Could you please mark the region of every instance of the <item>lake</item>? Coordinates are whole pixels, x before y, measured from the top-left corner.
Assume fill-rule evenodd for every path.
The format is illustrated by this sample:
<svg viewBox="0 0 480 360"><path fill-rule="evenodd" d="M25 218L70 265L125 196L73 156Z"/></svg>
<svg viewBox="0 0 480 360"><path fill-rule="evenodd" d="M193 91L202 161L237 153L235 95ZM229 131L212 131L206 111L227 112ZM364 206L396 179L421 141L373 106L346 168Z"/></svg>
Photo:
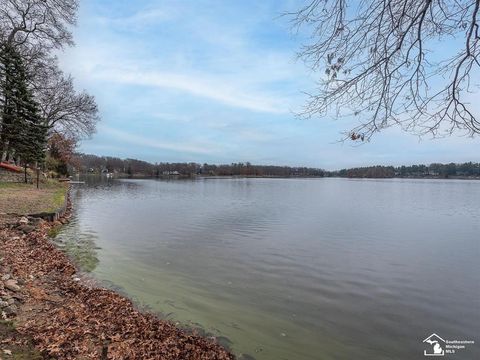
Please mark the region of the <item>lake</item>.
<svg viewBox="0 0 480 360"><path fill-rule="evenodd" d="M445 339L475 340L476 344L459 351L452 359L480 359L480 181L392 179L385 180L315 179L260 179L204 179L180 181L96 179L72 188L74 215L71 222L62 228L55 240L100 282L120 289L140 305L145 305L169 320L193 327L202 328L245 359L272 360L341 359L421 359L427 344L421 342L433 332Z"/></svg>

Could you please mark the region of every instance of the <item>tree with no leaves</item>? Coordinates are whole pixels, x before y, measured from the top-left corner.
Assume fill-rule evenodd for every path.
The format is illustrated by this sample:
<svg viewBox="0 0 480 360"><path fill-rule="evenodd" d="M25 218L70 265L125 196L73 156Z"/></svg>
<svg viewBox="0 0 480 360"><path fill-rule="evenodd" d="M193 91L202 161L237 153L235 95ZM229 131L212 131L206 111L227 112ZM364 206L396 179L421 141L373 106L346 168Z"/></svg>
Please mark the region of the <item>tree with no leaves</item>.
<svg viewBox="0 0 480 360"><path fill-rule="evenodd" d="M480 123L469 101L469 94L478 90L479 57L480 51L479 8L480 0L312 0L297 12L290 14L294 27L308 30L310 34L310 43L304 45L298 55L315 71L325 71L317 91L311 95L301 115L308 116L334 114L338 117L354 115L360 119L359 125L344 134L346 139L366 141L381 130L396 125L405 130L421 136L429 134L435 137L450 135L455 132L465 135L474 136L480 134Z"/></svg>
<svg viewBox="0 0 480 360"><path fill-rule="evenodd" d="M2 0L0 4L0 40L13 46L29 44L30 45L40 45L44 48L61 48L65 45L73 45L72 37L69 27L76 23L76 13L78 9L78 0Z"/></svg>
<svg viewBox="0 0 480 360"><path fill-rule="evenodd" d="M52 58L52 63L56 66L46 67L36 72L35 90L40 109L40 113L50 133L56 133L63 134L64 137L77 141L83 138L87 138L93 134L99 119L98 114L98 108L94 97L84 91L76 93L71 75L65 76L63 72L59 70Z"/></svg>

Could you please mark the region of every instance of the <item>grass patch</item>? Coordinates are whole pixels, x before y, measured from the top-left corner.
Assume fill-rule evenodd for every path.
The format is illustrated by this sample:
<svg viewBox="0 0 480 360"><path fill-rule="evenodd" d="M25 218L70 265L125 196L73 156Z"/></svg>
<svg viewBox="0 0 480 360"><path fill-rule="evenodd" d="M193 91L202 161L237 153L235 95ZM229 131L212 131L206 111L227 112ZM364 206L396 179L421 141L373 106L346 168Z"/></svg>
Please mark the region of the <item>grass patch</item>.
<svg viewBox="0 0 480 360"><path fill-rule="evenodd" d="M29 188L32 186L31 184L19 183L4 182L0 182L0 189L20 189Z"/></svg>
<svg viewBox="0 0 480 360"><path fill-rule="evenodd" d="M15 183L4 183L0 182L0 213L17 214L22 215L46 212L56 212L64 203L68 189L67 185L53 180L49 180L41 183L38 190L35 184Z"/></svg>
<svg viewBox="0 0 480 360"><path fill-rule="evenodd" d="M12 332L15 331L15 326L13 322L11 321L4 320L0 320L0 335L8 335Z"/></svg>
<svg viewBox="0 0 480 360"><path fill-rule="evenodd" d="M17 339L23 337L16 331L14 323L10 321L0 320L0 341L2 344L0 347L1 350L10 350L12 355L8 355L1 351L0 352L0 359L25 360L38 360L43 359L40 352L35 349L31 343L29 339L25 339L27 344L27 345L20 346L12 344L11 346L9 343L9 339Z"/></svg>
<svg viewBox="0 0 480 360"><path fill-rule="evenodd" d="M63 185L60 186L55 188L52 199L50 208L46 211L49 212L54 212L64 205L67 192L67 187Z"/></svg>

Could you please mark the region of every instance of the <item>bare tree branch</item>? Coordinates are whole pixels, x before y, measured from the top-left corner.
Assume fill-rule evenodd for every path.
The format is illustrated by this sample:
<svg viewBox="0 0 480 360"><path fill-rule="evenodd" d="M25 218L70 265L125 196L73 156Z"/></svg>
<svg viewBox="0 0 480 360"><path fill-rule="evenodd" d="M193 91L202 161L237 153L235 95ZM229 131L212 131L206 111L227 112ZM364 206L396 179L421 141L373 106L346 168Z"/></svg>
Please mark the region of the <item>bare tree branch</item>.
<svg viewBox="0 0 480 360"><path fill-rule="evenodd" d="M96 103L94 97L84 91L77 93L74 88L72 76L66 76L60 71L56 65L56 59L46 58L42 63L36 62L37 66L34 72L35 76L33 86L35 95L41 111L41 114L48 128L62 134L68 138L78 140L91 136L95 131L96 124L99 120L98 113L98 108Z"/></svg>
<svg viewBox="0 0 480 360"><path fill-rule="evenodd" d="M78 0L3 0L0 4L0 41L3 43L8 43L12 45L21 45L26 43L35 44L40 44L46 48L60 48L66 45L73 45L73 40L69 27L75 24L76 20L76 14L78 7Z"/></svg>
<svg viewBox="0 0 480 360"><path fill-rule="evenodd" d="M355 115L359 118L359 125L345 133L345 137L354 140L369 140L375 133L394 125L420 136L430 134L435 137L449 135L456 131L471 136L480 134L480 125L466 95L476 89L478 85L472 82L472 77L479 72L479 12L480 0L364 0L359 2L344 0L312 0L297 12L289 14L294 28L307 30L311 35L311 42L303 46L298 56L315 71L324 70L325 74L319 81L317 92L309 95L309 99L301 115L307 117L318 115L323 116L334 113L336 117ZM464 43L452 57L453 51L442 53L431 50L447 40L451 44Z"/></svg>

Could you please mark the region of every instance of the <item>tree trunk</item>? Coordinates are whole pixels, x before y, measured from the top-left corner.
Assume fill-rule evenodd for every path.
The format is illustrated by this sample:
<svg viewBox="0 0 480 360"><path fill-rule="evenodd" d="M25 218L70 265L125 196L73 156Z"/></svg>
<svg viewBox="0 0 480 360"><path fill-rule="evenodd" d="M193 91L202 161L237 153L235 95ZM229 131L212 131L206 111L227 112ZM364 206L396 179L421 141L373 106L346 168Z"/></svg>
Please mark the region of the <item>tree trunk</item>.
<svg viewBox="0 0 480 360"><path fill-rule="evenodd" d="M26 185L27 183L27 165L25 162L24 167L24 179Z"/></svg>
<svg viewBox="0 0 480 360"><path fill-rule="evenodd" d="M1 157L1 162L3 162L7 161L8 157L9 144L7 139L5 142L3 139L0 139L0 144L3 143L3 145Z"/></svg>

